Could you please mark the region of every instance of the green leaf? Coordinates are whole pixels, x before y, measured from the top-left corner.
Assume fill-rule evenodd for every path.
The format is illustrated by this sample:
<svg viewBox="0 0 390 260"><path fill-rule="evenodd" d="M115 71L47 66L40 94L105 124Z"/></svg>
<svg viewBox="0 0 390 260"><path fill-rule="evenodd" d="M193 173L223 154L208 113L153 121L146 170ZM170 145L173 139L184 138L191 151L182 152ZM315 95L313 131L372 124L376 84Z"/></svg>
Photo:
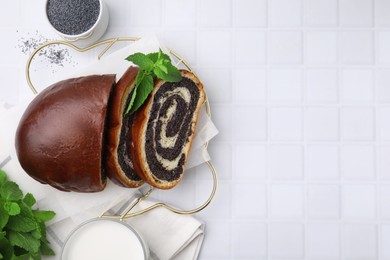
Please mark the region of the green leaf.
<svg viewBox="0 0 390 260"><path fill-rule="evenodd" d="M0 232L0 241L2 239L6 236L6 232L5 231L1 231L3 232Z"/></svg>
<svg viewBox="0 0 390 260"><path fill-rule="evenodd" d="M56 215L54 211L37 210L33 210L33 214L35 218L41 221L46 222L52 219Z"/></svg>
<svg viewBox="0 0 390 260"><path fill-rule="evenodd" d="M164 53L160 48L159 50L159 59L163 61L165 63L170 63L171 61L171 59L168 54Z"/></svg>
<svg viewBox="0 0 390 260"><path fill-rule="evenodd" d="M14 216L19 214L20 213L20 209L19 205L15 202L5 202L4 207L5 211L7 211L10 216Z"/></svg>
<svg viewBox="0 0 390 260"><path fill-rule="evenodd" d="M0 251L4 258L5 259L11 259L14 252L13 253L13 248L7 239L8 238L3 238L1 239L0 240Z"/></svg>
<svg viewBox="0 0 390 260"><path fill-rule="evenodd" d="M158 52L153 52L155 53L150 53L146 55L153 63L156 63L158 59L159 55L158 56Z"/></svg>
<svg viewBox="0 0 390 260"><path fill-rule="evenodd" d="M125 114L129 114L128 113L133 110L131 110L134 104L135 99L137 95L137 91L138 87L142 81L146 73L144 70L140 70L137 74L136 78L136 82L134 90L132 91L132 95L127 109L125 113Z"/></svg>
<svg viewBox="0 0 390 260"><path fill-rule="evenodd" d="M168 72L164 80L170 82L178 82L182 80L182 76L179 70L174 66L170 63L166 64L166 65Z"/></svg>
<svg viewBox="0 0 390 260"><path fill-rule="evenodd" d="M28 253L26 253L21 255L15 256L17 255L12 256L11 260L28 260L32 259L30 254Z"/></svg>
<svg viewBox="0 0 390 260"><path fill-rule="evenodd" d="M153 89L154 86L153 81L153 77L150 75L145 75L139 86L137 88L137 95L134 101L134 103L130 111L130 113L132 113L138 109L144 102L147 98L150 93Z"/></svg>
<svg viewBox="0 0 390 260"><path fill-rule="evenodd" d="M126 60L130 61L135 64L139 66L140 68L149 71L147 70L151 70L154 64L154 63L147 55L137 52L139 53L135 53L127 57Z"/></svg>
<svg viewBox="0 0 390 260"><path fill-rule="evenodd" d="M15 182L7 181L2 186L0 192L1 197L7 201L17 201L22 199L23 195L23 194L19 187Z"/></svg>
<svg viewBox="0 0 390 260"><path fill-rule="evenodd" d="M36 203L36 199L35 198L31 193L28 193L24 196L23 201L27 206L31 207Z"/></svg>
<svg viewBox="0 0 390 260"><path fill-rule="evenodd" d="M9 217L9 215L7 211L5 210L4 206L5 205L0 202L0 230L4 230L3 229L6 225L8 221Z"/></svg>
<svg viewBox="0 0 390 260"><path fill-rule="evenodd" d="M22 232L29 232L37 229L38 228L38 224L35 219L27 217L20 215L16 215L18 216L11 216L9 219L7 226L10 230Z"/></svg>
<svg viewBox="0 0 390 260"><path fill-rule="evenodd" d="M4 259L3 255L2 255L0 251L0 259Z"/></svg>
<svg viewBox="0 0 390 260"><path fill-rule="evenodd" d="M42 255L51 256L55 255L55 253L48 243L45 242L41 242L40 252Z"/></svg>
<svg viewBox="0 0 390 260"><path fill-rule="evenodd" d="M18 232L10 230L8 235L9 241L11 245L20 247L30 252L38 252L39 248L41 244L39 240L33 237L32 235L28 233Z"/></svg>
<svg viewBox="0 0 390 260"><path fill-rule="evenodd" d="M0 170L0 186L6 182L7 181L7 177L6 173L2 170Z"/></svg>

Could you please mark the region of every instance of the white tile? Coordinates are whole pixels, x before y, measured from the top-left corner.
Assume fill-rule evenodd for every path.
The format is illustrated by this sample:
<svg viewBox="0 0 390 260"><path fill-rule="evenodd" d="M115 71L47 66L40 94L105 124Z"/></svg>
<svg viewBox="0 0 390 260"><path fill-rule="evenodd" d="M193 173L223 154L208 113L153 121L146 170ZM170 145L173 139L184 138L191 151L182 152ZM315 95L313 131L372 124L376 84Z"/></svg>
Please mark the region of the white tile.
<svg viewBox="0 0 390 260"><path fill-rule="evenodd" d="M303 216L303 209L304 205L303 200L304 196L303 191L303 187L299 185L281 184L276 184L271 186L270 197L270 216L273 218L299 218Z"/></svg>
<svg viewBox="0 0 390 260"><path fill-rule="evenodd" d="M374 135L374 129L373 123L374 125L373 110L370 108L355 108L349 107L342 109L341 121L342 127L341 125L341 130L343 139L348 140L358 140L363 141L372 140Z"/></svg>
<svg viewBox="0 0 390 260"><path fill-rule="evenodd" d="M337 32L331 31L310 31L306 33L306 61L310 64L333 64L337 63L337 55L338 39Z"/></svg>
<svg viewBox="0 0 390 260"><path fill-rule="evenodd" d="M105 2L105 3L109 12L110 21L109 19L109 25L111 28L126 27L126 23L128 16L127 10L129 9L127 5L128 1L124 0L113 0L108 2Z"/></svg>
<svg viewBox="0 0 390 260"><path fill-rule="evenodd" d="M337 25L338 9L338 0L306 0L304 4L305 8L305 20L307 25L314 26L333 26Z"/></svg>
<svg viewBox="0 0 390 260"><path fill-rule="evenodd" d="M249 258L258 259L263 258L265 259L267 255L267 227L265 224L257 222L235 222L233 225L233 236L232 243L233 257L237 259Z"/></svg>
<svg viewBox="0 0 390 260"><path fill-rule="evenodd" d="M341 150L341 174L343 178L350 180L367 180L375 178L375 155L373 146L365 145L345 145Z"/></svg>
<svg viewBox="0 0 390 260"><path fill-rule="evenodd" d="M252 68L238 68L233 70L234 91L234 99L239 103L254 102L258 104L266 102L266 72L264 69ZM223 92L223 88L219 90Z"/></svg>
<svg viewBox="0 0 390 260"><path fill-rule="evenodd" d="M232 101L232 73L230 69L220 68L204 68L196 68L196 72L201 80L207 92L207 96L210 102L220 102L227 103ZM248 95L251 96L253 95Z"/></svg>
<svg viewBox="0 0 390 260"><path fill-rule="evenodd" d="M302 147L294 145L274 145L269 148L269 162L270 178L274 180L297 180L302 179L303 173L303 156Z"/></svg>
<svg viewBox="0 0 390 260"><path fill-rule="evenodd" d="M376 0L375 3L375 24L379 26L390 26L390 15L389 17L390 9L390 2L387 0Z"/></svg>
<svg viewBox="0 0 390 260"><path fill-rule="evenodd" d="M377 32L377 59L378 63L382 63L389 64L390 62L390 31L381 31Z"/></svg>
<svg viewBox="0 0 390 260"><path fill-rule="evenodd" d="M336 69L307 69L306 72L306 85L307 91L306 89L307 101L310 103L333 103L337 102L338 98L338 75Z"/></svg>
<svg viewBox="0 0 390 260"><path fill-rule="evenodd" d="M272 102L283 102L296 103L302 101L302 92L303 80L302 71L299 69L272 69L268 71L268 86L269 100Z"/></svg>
<svg viewBox="0 0 390 260"><path fill-rule="evenodd" d="M302 16L301 14L302 4L301 0L268 0L269 6L269 25L272 27L298 26L301 25Z"/></svg>
<svg viewBox="0 0 390 260"><path fill-rule="evenodd" d="M305 171L306 177L310 180L333 180L338 179L339 175L339 151L337 146L325 145L308 145L305 150L305 160L304 158L305 166Z"/></svg>
<svg viewBox="0 0 390 260"><path fill-rule="evenodd" d="M161 6L162 8L161 0L152 0L138 1L132 0L130 6L128 9L128 26L132 27L135 26L147 27L150 26L161 26Z"/></svg>
<svg viewBox="0 0 390 260"><path fill-rule="evenodd" d="M309 185L307 192L307 212L309 218L318 219L334 219L339 218L340 214L340 193L338 185Z"/></svg>
<svg viewBox="0 0 390 260"><path fill-rule="evenodd" d="M235 148L235 157L233 163L234 163L235 179L240 180L240 179L245 180L265 180L267 175L266 170L267 159L266 148L264 145L248 144L238 144Z"/></svg>
<svg viewBox="0 0 390 260"><path fill-rule="evenodd" d="M235 59L236 63L241 65L244 64L264 64L266 61L266 31L237 31L235 34Z"/></svg>
<svg viewBox="0 0 390 260"><path fill-rule="evenodd" d="M273 64L298 64L302 63L302 36L301 32L297 31L273 31L269 33L268 42L268 61Z"/></svg>
<svg viewBox="0 0 390 260"><path fill-rule="evenodd" d="M218 171L218 177L221 179L225 179L230 180L232 176L232 149L230 145L224 144L214 144L210 146L209 145L208 150L209 154L213 161L214 165Z"/></svg>
<svg viewBox="0 0 390 260"><path fill-rule="evenodd" d="M198 216L202 219L206 220L223 219L228 219L232 217L232 184L229 182L220 180L218 183L218 191L215 195L211 204L207 208L198 213ZM195 192L196 196L195 201L197 205L201 205L206 202L212 190L212 182L210 181L197 180L196 185L196 190Z"/></svg>
<svg viewBox="0 0 390 260"><path fill-rule="evenodd" d="M381 244L379 247L381 251L380 252L381 259L386 259L386 260L390 259L390 247L388 246L390 243L390 225L388 224L380 226L380 231L379 229L380 235L380 236L379 240Z"/></svg>
<svg viewBox="0 0 390 260"><path fill-rule="evenodd" d="M379 201L379 205L380 217L383 219L390 219L390 202L389 204L390 198L390 185L382 185L380 186Z"/></svg>
<svg viewBox="0 0 390 260"><path fill-rule="evenodd" d="M248 26L249 27L262 27L266 26L267 22L267 0L233 0L233 23L235 26L244 27Z"/></svg>
<svg viewBox="0 0 390 260"><path fill-rule="evenodd" d="M373 1L369 0L340 0L340 24L343 26L373 26Z"/></svg>
<svg viewBox="0 0 390 260"><path fill-rule="evenodd" d="M326 107L310 107L306 109L305 122L306 131L305 132L305 137L310 140L319 141L334 141L338 140L339 134L339 113L338 108Z"/></svg>
<svg viewBox="0 0 390 260"><path fill-rule="evenodd" d="M269 235L268 239L269 245L269 259L301 259L303 256L303 248L304 244L303 237L303 225L296 223L270 223L269 226Z"/></svg>
<svg viewBox="0 0 390 260"><path fill-rule="evenodd" d="M302 131L303 133L302 124L303 119L302 116L302 108L296 108L290 107L292 108L273 108L269 109L269 139L276 141L297 141L302 140Z"/></svg>
<svg viewBox="0 0 390 260"><path fill-rule="evenodd" d="M232 231L231 222L226 220L220 220L216 221L207 221L207 234L202 245L202 250L200 250L200 254L199 259L205 259L207 258L212 259L220 258L218 259L228 259L231 255L231 247Z"/></svg>
<svg viewBox="0 0 390 260"><path fill-rule="evenodd" d="M215 64L224 65L229 64L231 60L231 36L230 32L226 31L205 31L198 33L198 59L199 65L206 65L210 64L215 65Z"/></svg>
<svg viewBox="0 0 390 260"><path fill-rule="evenodd" d="M234 184L233 195L233 213L235 218L242 218L249 219L247 218L256 219L265 218L267 215L267 193L266 186L262 184L253 182L242 182ZM243 177L239 178L245 181L248 181ZM257 203L253 203L253 199L255 199Z"/></svg>
<svg viewBox="0 0 390 260"><path fill-rule="evenodd" d="M19 0L15 1L11 1L8 3L3 5L1 9L0 10L0 24L5 27L8 26L16 26L20 24L21 12L21 4ZM43 13L45 9L42 9L42 13Z"/></svg>
<svg viewBox="0 0 390 260"><path fill-rule="evenodd" d="M348 102L357 103L368 102L372 102L373 98L374 82L374 76L372 70L364 69L344 69L341 75L342 79L341 88L341 96L343 101Z"/></svg>
<svg viewBox="0 0 390 260"><path fill-rule="evenodd" d="M390 139L390 132L389 134L390 128L390 123L389 119L390 113L390 107L381 107L377 108L376 113L377 138L382 141L389 141Z"/></svg>
<svg viewBox="0 0 390 260"><path fill-rule="evenodd" d="M375 72L375 78L376 98L377 100L382 103L390 103L390 69L376 69Z"/></svg>
<svg viewBox="0 0 390 260"><path fill-rule="evenodd" d="M243 141L247 141L266 140L266 112L265 108L253 107L238 107L236 106L233 112L233 116L234 136L235 140Z"/></svg>
<svg viewBox="0 0 390 260"><path fill-rule="evenodd" d="M10 27L6 27L1 29L2 34L7 35L7 40L0 41L0 50L8 50L2 52L1 57L1 63L10 66L19 65L22 61L23 67L25 62L27 58L23 53L22 55L20 44L23 45L20 41L24 41L30 38L39 37L35 34L23 35L21 36L15 28ZM22 37L25 36L25 39ZM27 54L30 55L30 53Z"/></svg>
<svg viewBox="0 0 390 260"><path fill-rule="evenodd" d="M48 22L45 14L44 13L46 1L44 0L31 1L25 0L20 0L20 15L21 23L24 28L30 28L34 30L38 28L41 30L50 28L52 31L52 29ZM11 4L10 8L15 8L16 6ZM12 14L6 14L6 17L8 17ZM32 10L36 10L40 12L40 14L38 14L38 12ZM8 8L4 11L10 10ZM11 20L12 22L15 18ZM7 5L4 6L8 6L8 3Z"/></svg>
<svg viewBox="0 0 390 260"><path fill-rule="evenodd" d="M342 62L345 64L357 65L360 64L372 64L373 60L373 36L371 31L349 31L341 33L341 52Z"/></svg>
<svg viewBox="0 0 390 260"><path fill-rule="evenodd" d="M207 1L209 0L200 0L199 2L198 21L201 26L215 27L224 26L230 26L231 22L231 1L219 0Z"/></svg>
<svg viewBox="0 0 390 260"><path fill-rule="evenodd" d="M380 180L390 180L390 159L389 161L390 155L390 146L386 145L382 145L377 147L377 151L376 158L377 159L376 164L376 169Z"/></svg>
<svg viewBox="0 0 390 260"><path fill-rule="evenodd" d="M167 46L171 49L180 54L180 56L186 60L190 64L196 64L196 35L195 31L185 30L166 30L163 34L163 44Z"/></svg>
<svg viewBox="0 0 390 260"><path fill-rule="evenodd" d="M376 216L376 190L374 185L344 185L342 192L342 197L343 202L342 207L343 211L342 213L343 217L349 220L362 219L374 219Z"/></svg>
<svg viewBox="0 0 390 260"><path fill-rule="evenodd" d="M375 225L368 225L360 224L362 225L347 224L344 229L344 246L343 248L345 252L345 259L377 259L377 233Z"/></svg>
<svg viewBox="0 0 390 260"><path fill-rule="evenodd" d="M0 102L3 101L9 104L17 104L18 102L19 89L17 87L20 80L19 79L19 69L17 68L13 68L9 66L5 67L1 67L0 72L0 77L2 80L2 89L4 85L4 87L3 91L0 91ZM27 89L22 89L22 91L23 91Z"/></svg>
<svg viewBox="0 0 390 260"><path fill-rule="evenodd" d="M218 141L225 141L230 142L232 137L232 110L231 106L227 105L219 105L211 104L212 108L212 118L213 122L217 128L218 129L223 129L223 131L219 131L218 135L214 138L213 139L213 140Z"/></svg>
<svg viewBox="0 0 390 260"><path fill-rule="evenodd" d="M165 23L167 26L178 27L188 27L195 26L196 16L196 0L170 0L165 2Z"/></svg>
<svg viewBox="0 0 390 260"><path fill-rule="evenodd" d="M307 244L307 259L320 260L326 259L329 260L334 260L339 259L340 255L341 242L340 239L340 229L337 224L319 223L307 224L306 238Z"/></svg>

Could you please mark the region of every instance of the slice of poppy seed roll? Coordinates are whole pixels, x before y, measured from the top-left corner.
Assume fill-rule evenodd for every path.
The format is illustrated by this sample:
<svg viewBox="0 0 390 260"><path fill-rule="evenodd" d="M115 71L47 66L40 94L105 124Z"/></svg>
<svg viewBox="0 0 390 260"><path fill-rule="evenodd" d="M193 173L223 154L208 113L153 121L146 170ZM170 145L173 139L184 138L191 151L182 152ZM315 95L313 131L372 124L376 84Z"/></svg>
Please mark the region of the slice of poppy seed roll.
<svg viewBox="0 0 390 260"><path fill-rule="evenodd" d="M199 112L205 99L205 95L202 84L194 74L188 71L180 70L183 77L180 82L171 83L160 80L156 80L154 88L147 101L136 113L132 130L132 147L131 151L136 172L147 182L154 187L162 189L169 189L177 185L182 178L186 162L188 157L194 134Z"/></svg>
<svg viewBox="0 0 390 260"><path fill-rule="evenodd" d="M134 114L125 114L125 113L130 101L132 92L134 88L136 77L139 69L135 67L129 67L113 89L110 99L109 114L107 125L106 158L106 173L110 180L121 186L135 188L143 184L144 182L137 174L134 169L133 163L130 151L131 136L130 132L133 124Z"/></svg>

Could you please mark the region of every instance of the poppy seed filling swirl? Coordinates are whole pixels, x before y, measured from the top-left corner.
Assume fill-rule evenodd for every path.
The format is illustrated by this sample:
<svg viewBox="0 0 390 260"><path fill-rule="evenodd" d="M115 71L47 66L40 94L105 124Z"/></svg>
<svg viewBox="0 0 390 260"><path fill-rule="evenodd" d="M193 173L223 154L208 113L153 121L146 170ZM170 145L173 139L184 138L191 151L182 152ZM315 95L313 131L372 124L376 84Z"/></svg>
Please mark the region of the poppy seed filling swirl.
<svg viewBox="0 0 390 260"><path fill-rule="evenodd" d="M172 181L178 179L183 171L184 164L186 160L185 155L188 146L192 135L192 125L195 124L194 115L198 102L200 94L199 89L194 82L189 79L184 77L181 82L173 83L166 82L162 84L154 96L152 107L146 130L145 148L147 164L149 168L158 179L168 181Z"/></svg>

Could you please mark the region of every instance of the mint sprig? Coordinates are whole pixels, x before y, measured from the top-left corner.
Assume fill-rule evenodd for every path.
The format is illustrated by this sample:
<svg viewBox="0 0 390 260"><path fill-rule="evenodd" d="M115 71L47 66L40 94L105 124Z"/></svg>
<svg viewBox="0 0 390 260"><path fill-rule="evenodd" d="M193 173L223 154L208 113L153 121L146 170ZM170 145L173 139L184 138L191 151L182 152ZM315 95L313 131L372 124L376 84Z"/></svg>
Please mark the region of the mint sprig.
<svg viewBox="0 0 390 260"><path fill-rule="evenodd" d="M168 82L177 82L181 80L182 76L179 70L173 65L172 65L170 57L159 49L159 51L153 53L145 54L138 52L131 55L125 59L139 66L139 70L136 79L135 87L132 93L129 105L126 110L125 114L131 114L135 112L144 103L148 96L152 92L154 85L154 78L158 78Z"/></svg>
<svg viewBox="0 0 390 260"><path fill-rule="evenodd" d="M41 255L55 255L54 251L50 247L49 243L46 237L46 231L45 222L51 220L56 214L52 211L44 211L31 208L36 204L36 200L32 194L28 193L24 196L18 185L14 182L8 180L6 173L0 169L0 259L8 260L9 259L41 259Z"/></svg>

